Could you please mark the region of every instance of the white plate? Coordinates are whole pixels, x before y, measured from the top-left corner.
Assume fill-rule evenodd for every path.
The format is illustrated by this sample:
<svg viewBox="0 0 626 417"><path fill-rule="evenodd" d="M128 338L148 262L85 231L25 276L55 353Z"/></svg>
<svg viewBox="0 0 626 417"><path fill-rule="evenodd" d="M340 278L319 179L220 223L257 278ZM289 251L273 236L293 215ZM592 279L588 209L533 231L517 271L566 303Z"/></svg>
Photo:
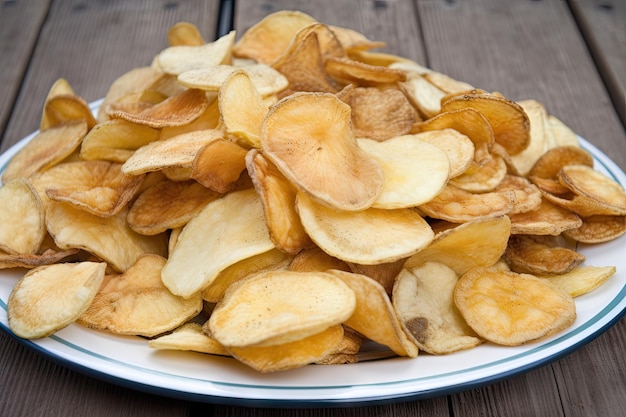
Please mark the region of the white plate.
<svg viewBox="0 0 626 417"><path fill-rule="evenodd" d="M617 265L617 274L594 292L576 298L578 319L570 328L545 340L518 347L502 347L486 344L473 349L444 356L421 355L414 359L394 358L367 361L352 365L310 366L295 370L264 375L256 372L230 358L216 357L191 352L157 351L150 349L143 338L116 336L72 325L47 338L34 341L18 340L54 360L86 374L124 386L163 395L199 401L242 405L280 407L314 407L379 403L432 397L477 387L519 374L559 359L593 340L619 320L626 310L626 236L606 244L578 247L587 257L587 264L599 266ZM6 305L11 289L23 272L4 270L0 272L0 327L11 335L7 321ZM581 143L595 158L596 168L626 187L626 176L617 165L596 148L581 138ZM0 157L0 174L11 157L33 137L35 132L21 141ZM91 104L95 111L100 102Z"/></svg>

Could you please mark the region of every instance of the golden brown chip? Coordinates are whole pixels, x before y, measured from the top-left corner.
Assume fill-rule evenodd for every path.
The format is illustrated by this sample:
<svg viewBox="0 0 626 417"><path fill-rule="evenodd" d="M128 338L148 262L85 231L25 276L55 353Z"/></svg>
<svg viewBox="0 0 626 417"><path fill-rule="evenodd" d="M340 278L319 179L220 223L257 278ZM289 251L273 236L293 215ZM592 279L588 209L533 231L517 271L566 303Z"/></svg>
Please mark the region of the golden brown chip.
<svg viewBox="0 0 626 417"><path fill-rule="evenodd" d="M171 46L180 46L184 45L191 46L199 46L204 44L205 42L197 27L193 23L187 22L178 22L170 27L167 32L168 44Z"/></svg>
<svg viewBox="0 0 626 417"><path fill-rule="evenodd" d="M563 231L564 235L579 242L586 243L601 243L616 239L626 234L626 216L596 215L582 218L581 224L577 227Z"/></svg>
<svg viewBox="0 0 626 417"><path fill-rule="evenodd" d="M217 139L204 146L197 154L193 162L191 174L190 178L195 180L204 186L219 193L225 193L234 189L239 178L246 167L246 163L245 158L248 150L234 142L224 139Z"/></svg>
<svg viewBox="0 0 626 417"><path fill-rule="evenodd" d="M180 126L173 126L165 127L160 130L160 139L165 140L182 134L200 130L204 130L219 129L220 118L218 102L216 93L207 93L207 97L209 104L205 111L197 118L190 123Z"/></svg>
<svg viewBox="0 0 626 417"><path fill-rule="evenodd" d="M448 128L441 128L443 129L429 131L427 130L411 135L419 139L429 143L444 151L449 161L449 179L455 178L467 171L472 166L475 152L475 148L472 141L468 137L454 129Z"/></svg>
<svg viewBox="0 0 626 417"><path fill-rule="evenodd" d="M406 72L387 67L371 65L360 62L347 57L328 57L324 63L324 67L327 73L334 79L342 84L353 83L363 87L380 86L387 84L392 84L406 81Z"/></svg>
<svg viewBox="0 0 626 417"><path fill-rule="evenodd" d="M2 182L6 183L16 178L26 178L36 172L45 170L55 165L73 153L80 145L87 132L87 123L83 120L66 122L40 132L17 153L8 163L2 175Z"/></svg>
<svg viewBox="0 0 626 417"><path fill-rule="evenodd" d="M511 235L507 248L503 255L504 259L510 267L512 271L520 273L527 273L537 275L562 274L568 272L582 264L585 259L584 255L568 248L559 246L556 237L552 236L524 235Z"/></svg>
<svg viewBox="0 0 626 417"><path fill-rule="evenodd" d="M443 264L435 262L427 262L410 270L403 269L398 276L394 286L392 298L394 308L403 327L408 336L421 350L433 354L446 354L474 347L483 342L467 324L454 305L453 295L455 286L458 281L458 277L452 269Z"/></svg>
<svg viewBox="0 0 626 417"><path fill-rule="evenodd" d="M593 156L588 152L580 147L566 146L559 146L546 151L534 164L528 173L528 177L537 177L547 179L555 179L559 171L566 165L585 165L593 168Z"/></svg>
<svg viewBox="0 0 626 417"><path fill-rule="evenodd" d="M372 205L382 191L384 178L382 169L377 161L360 149L352 133L350 122L350 108L333 95L321 93L298 93L283 99L270 110L264 123L261 138L262 151L288 179L312 196L318 201L341 210L361 210Z"/></svg>
<svg viewBox="0 0 626 417"><path fill-rule="evenodd" d="M562 233L569 233L570 230L579 228L584 223L579 216L542 198L541 204L537 208L521 213L509 214L511 221L511 234L542 235L558 235Z"/></svg>
<svg viewBox="0 0 626 417"><path fill-rule="evenodd" d="M626 215L626 191L618 182L587 165L567 165L560 170L557 176L560 182L574 192L578 196L587 198L592 200L602 207L602 212L596 214L621 215Z"/></svg>
<svg viewBox="0 0 626 417"><path fill-rule="evenodd" d="M397 276L401 271L406 260L406 258L402 258L396 261L383 263L372 265L368 265L352 263L348 263L350 272L367 276L378 282L390 296ZM334 268L338 270L343 268Z"/></svg>
<svg viewBox="0 0 626 417"><path fill-rule="evenodd" d="M479 164L471 164L462 174L450 179L450 184L460 189L470 193L481 193L493 191L498 187L507 175L507 166L503 158L491 152L488 156L484 157Z"/></svg>
<svg viewBox="0 0 626 417"><path fill-rule="evenodd" d="M455 287L454 300L461 314L472 329L483 338L496 344L514 346L543 338L569 327L576 320L576 307L571 296L559 287L547 280L530 275L485 268L475 268L462 276Z"/></svg>
<svg viewBox="0 0 626 417"><path fill-rule="evenodd" d="M96 120L87 102L80 97L74 94L60 94L47 99L44 106L44 114L40 128L42 130L70 121L83 120L87 123L88 129L92 128L96 124Z"/></svg>
<svg viewBox="0 0 626 417"><path fill-rule="evenodd" d="M218 65L231 63L233 46L236 34L234 30L212 42L199 45L190 45L170 46L159 53L154 60L157 67L167 74L177 75L189 70L208 68Z"/></svg>
<svg viewBox="0 0 626 417"><path fill-rule="evenodd" d="M127 218L128 224L132 230L143 235L153 235L161 233L169 229L173 229L184 226L202 210L210 202L220 197L218 193L209 189L194 181L176 182L165 180L152 186L146 190L132 203Z"/></svg>
<svg viewBox="0 0 626 417"><path fill-rule="evenodd" d="M351 271L347 263L328 254L318 247L316 246L301 251L296 255L293 258L289 264L288 269L292 271L304 272L321 271L332 269Z"/></svg>
<svg viewBox="0 0 626 417"><path fill-rule="evenodd" d="M257 150L251 150L246 157L247 170L260 197L263 205L265 220L272 240L277 248L293 255L313 245L311 239L304 229L295 207L296 194L297 190L282 174L278 169Z"/></svg>
<svg viewBox="0 0 626 417"><path fill-rule="evenodd" d="M536 209L541 205L542 199L542 194L540 190L527 179L523 177L512 175L506 175L501 183L497 186L496 191L502 192L509 190L513 191L515 194L515 202L513 210L508 214L523 213Z"/></svg>
<svg viewBox="0 0 626 417"><path fill-rule="evenodd" d="M447 94L455 94L470 91L474 89L473 86L465 82L457 80L445 74L431 70L423 73L423 77L442 91Z"/></svg>
<svg viewBox="0 0 626 417"><path fill-rule="evenodd" d="M364 275L331 269L329 272L343 280L356 294L356 307L352 315L343 323L355 330L365 337L389 348L395 353L400 356L417 357L418 349L414 342L409 339L403 329L386 290L376 281Z"/></svg>
<svg viewBox="0 0 626 417"><path fill-rule="evenodd" d="M296 200L296 206L305 230L314 242L327 253L344 261L362 264L374 264L392 262L409 256L425 248L432 241L434 234L427 222L415 211L411 209L396 209L392 210L371 208L357 212L342 212L316 203L303 193L299 193Z"/></svg>
<svg viewBox="0 0 626 417"><path fill-rule="evenodd" d="M546 276L542 277L547 279L552 283L563 289L573 297L577 297L592 291L601 285L616 273L616 267L612 266L599 267L593 266L581 266L563 274Z"/></svg>
<svg viewBox="0 0 626 417"><path fill-rule="evenodd" d="M162 282L161 277L161 271L166 261L163 257L152 254L140 256L133 265L121 275L109 275L105 277L101 287L95 296L90 306L78 319L78 323L90 328L104 330L116 334L138 335L152 337L174 329L196 316L202 309L202 300L200 294L186 299L172 295Z"/></svg>
<svg viewBox="0 0 626 417"><path fill-rule="evenodd" d="M172 350L193 351L203 353L225 356L231 356L218 342L211 338L203 332L202 324L192 322L184 324L176 329L171 333L163 335L148 341L148 346L158 350Z"/></svg>
<svg viewBox="0 0 626 417"><path fill-rule="evenodd" d="M76 254L79 249L74 249L62 251L57 251L52 249L48 249L39 254L15 255L0 253L0 269L15 268L25 268L30 269L45 265L49 265L57 263L64 259Z"/></svg>
<svg viewBox="0 0 626 417"><path fill-rule="evenodd" d="M159 139L159 131L150 127L133 123L121 119L117 119L99 123L90 130L83 140L80 149L80 158L86 160L106 160L121 163L125 162L135 151L141 147Z"/></svg>
<svg viewBox="0 0 626 417"><path fill-rule="evenodd" d="M22 179L15 179L3 185L0 189L0 251L15 255L23 255L36 254L46 234L44 215L44 207L36 190L28 180Z"/></svg>
<svg viewBox="0 0 626 417"><path fill-rule="evenodd" d="M232 285L213 311L208 323L210 335L227 348L253 346L273 346L295 341L318 333L342 323L352 315L356 307L356 297L354 291L335 275L323 272L266 271Z"/></svg>
<svg viewBox="0 0 626 417"><path fill-rule="evenodd" d="M38 267L27 272L15 285L7 302L7 315L9 327L17 336L28 339L36 339L48 336L74 322L90 305L104 278L106 264L101 262L82 262L80 263L65 263Z"/></svg>

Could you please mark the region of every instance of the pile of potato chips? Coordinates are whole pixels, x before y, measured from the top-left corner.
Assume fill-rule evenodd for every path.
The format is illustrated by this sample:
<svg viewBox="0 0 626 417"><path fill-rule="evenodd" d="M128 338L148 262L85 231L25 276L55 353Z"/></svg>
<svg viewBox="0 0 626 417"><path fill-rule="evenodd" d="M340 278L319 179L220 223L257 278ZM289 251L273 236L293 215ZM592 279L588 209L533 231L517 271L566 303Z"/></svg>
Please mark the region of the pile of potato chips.
<svg viewBox="0 0 626 417"><path fill-rule="evenodd" d="M144 336L152 348L187 350L230 356L263 373L311 365L356 363L364 340L377 342L399 356L416 357L420 350L438 356L488 343L519 346L570 327L576 317L575 297L592 290L617 272L614 266L588 266L574 244L607 242L626 233L626 194L619 184L594 169L592 156L580 147L575 134L534 99L515 103L497 92L486 92L395 55L371 51L384 45L350 29L326 25L301 12L281 11L268 16L237 38L234 31L213 42L205 42L195 26L181 22L168 30L169 46L156 55L151 65L123 73L111 86L96 116L63 78L53 85L45 101L39 133L7 164L0 190L0 267L28 269L8 299L8 321L13 333L24 338L43 338L73 322L116 334Z"/></svg>

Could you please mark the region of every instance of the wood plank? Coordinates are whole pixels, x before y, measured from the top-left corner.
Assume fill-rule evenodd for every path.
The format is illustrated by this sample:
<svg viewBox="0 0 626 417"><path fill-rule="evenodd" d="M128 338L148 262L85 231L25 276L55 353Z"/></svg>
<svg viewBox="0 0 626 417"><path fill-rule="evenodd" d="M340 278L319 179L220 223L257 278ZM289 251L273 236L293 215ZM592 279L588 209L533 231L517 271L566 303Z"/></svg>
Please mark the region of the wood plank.
<svg viewBox="0 0 626 417"><path fill-rule="evenodd" d="M43 100L54 81L59 78L66 78L77 93L87 101L92 101L104 96L110 85L116 78L134 67L150 65L153 56L167 45L166 30L173 24L183 19L196 24L207 39L212 39L214 35L218 1L161 2L157 3L146 0L129 2L120 0L105 2L86 2L78 0L54 2L48 16L12 116L7 128L0 151L3 151L38 127Z"/></svg>
<svg viewBox="0 0 626 417"><path fill-rule="evenodd" d="M571 10L588 45L593 58L620 117L622 124L626 127L626 54L623 49L626 44L626 5L623 1L611 0L600 1L594 0L568 0Z"/></svg>
<svg viewBox="0 0 626 417"><path fill-rule="evenodd" d="M49 1L26 2L6 1L0 3L0 54L1 58L0 63L0 140L1 141L7 122L10 116L27 67L50 3Z"/></svg>

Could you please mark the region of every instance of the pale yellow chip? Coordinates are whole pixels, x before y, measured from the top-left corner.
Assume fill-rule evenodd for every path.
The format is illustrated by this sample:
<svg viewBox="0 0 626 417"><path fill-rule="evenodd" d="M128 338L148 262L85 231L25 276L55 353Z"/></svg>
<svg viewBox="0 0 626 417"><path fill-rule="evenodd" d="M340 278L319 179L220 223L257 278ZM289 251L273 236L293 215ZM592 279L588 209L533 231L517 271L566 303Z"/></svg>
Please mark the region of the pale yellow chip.
<svg viewBox="0 0 626 417"><path fill-rule="evenodd" d="M417 110L424 120L435 116L441 112L441 101L446 95L446 93L427 80L423 75L416 73L410 73L405 81L399 83L399 86L413 105Z"/></svg>
<svg viewBox="0 0 626 417"><path fill-rule="evenodd" d="M483 342L467 324L454 305L453 294L458 278L454 270L441 263L433 262L427 262L422 265L409 270L405 268L400 273L393 288L392 300L397 315L404 329L411 339L421 350L433 354L446 354L475 347Z"/></svg>
<svg viewBox="0 0 626 417"><path fill-rule="evenodd" d="M461 276L454 290L454 298L455 304L470 327L484 339L500 345L515 346L543 338L565 329L574 323L576 316L576 308L573 298L561 288L547 280L530 275L485 268L476 268Z"/></svg>
<svg viewBox="0 0 626 417"><path fill-rule="evenodd" d="M36 254L44 238L46 232L44 216L44 207L36 190L28 180L22 179L15 179L3 185L0 189L0 251L15 255L21 255Z"/></svg>
<svg viewBox="0 0 626 417"><path fill-rule="evenodd" d="M387 347L400 356L417 357L418 349L415 343L411 341L403 329L390 298L382 285L367 276L338 270L329 270L328 272L338 277L352 289L356 296L356 307L352 315L343 323L355 330L365 337Z"/></svg>
<svg viewBox="0 0 626 417"><path fill-rule="evenodd" d="M80 149L80 158L86 160L106 160L121 163L125 162L135 151L141 147L159 139L159 131L150 127L133 123L121 119L117 119L99 123L90 130L83 140Z"/></svg>
<svg viewBox="0 0 626 417"><path fill-rule="evenodd" d="M65 263L38 267L27 272L14 287L7 303L7 315L9 327L17 336L28 339L36 339L45 337L73 323L90 305L103 280L105 274L106 264L102 262L82 262L78 263Z"/></svg>
<svg viewBox="0 0 626 417"><path fill-rule="evenodd" d="M66 122L40 132L17 153L8 163L2 175L2 181L6 183L15 178L26 178L36 172L45 170L55 165L70 155L80 146L81 142L87 133L87 123L82 120Z"/></svg>
<svg viewBox="0 0 626 417"><path fill-rule="evenodd" d="M273 346L228 347L229 353L239 361L259 372L264 373L283 371L299 368L319 361L336 350L343 340L343 326L335 325L318 333L293 341Z"/></svg>
<svg viewBox="0 0 626 417"><path fill-rule="evenodd" d="M332 269L350 271L349 265L345 262L328 254L315 245L314 247L302 250L292 258L287 268L292 271L306 272L317 271L325 271Z"/></svg>
<svg viewBox="0 0 626 417"><path fill-rule="evenodd" d="M431 70L423 73L423 77L438 88L447 94L455 94L470 91L474 89L472 85L460 80L455 79L448 75L435 71Z"/></svg>
<svg viewBox="0 0 626 417"><path fill-rule="evenodd" d="M518 172L522 175L527 175L537 161L545 152L551 148L552 144L549 137L550 132L546 131L547 118L548 114L543 104L536 100L524 100L517 102L524 110L528 116L530 125L530 141L526 149L511 157L515 165Z"/></svg>
<svg viewBox="0 0 626 417"><path fill-rule="evenodd" d="M46 212L46 223L48 231L60 249L70 249L75 248L82 249L106 261L118 272L122 272L131 267L140 256L146 253L152 253L165 256L167 247L165 235L147 236L140 235L130 229L126 221L128 209L124 209L117 214L106 218L94 215L65 203L53 202L48 205Z"/></svg>
<svg viewBox="0 0 626 417"><path fill-rule="evenodd" d="M450 267L460 276L475 267L490 267L498 261L506 249L510 233L510 220L506 215L498 218L468 222L438 233L432 243L426 248L409 258L404 267L410 270L429 261L442 263Z"/></svg>
<svg viewBox="0 0 626 417"><path fill-rule="evenodd" d="M390 210L372 208L356 212L343 212L318 204L303 193L299 193L296 202L296 206L304 228L315 243L327 253L344 261L362 264L374 264L392 262L412 255L428 246L433 239L434 233L428 224L416 211L407 208Z"/></svg>
<svg viewBox="0 0 626 417"><path fill-rule="evenodd" d="M164 180L152 186L139 195L130 207L127 218L128 224L133 231L145 235L154 235L164 232L169 229L174 229L184 226L202 210L209 203L220 197L218 193L209 189L194 181L175 182Z"/></svg>
<svg viewBox="0 0 626 417"><path fill-rule="evenodd" d="M223 64L230 64L232 57L232 50L236 35L236 31L232 31L213 42L197 45L188 45L170 46L159 53L155 58L155 62L158 68L168 74L177 75L190 70L207 68Z"/></svg>
<svg viewBox="0 0 626 417"><path fill-rule="evenodd" d="M600 267L587 265L581 266L563 274L557 275L541 276L547 279L552 283L563 289L573 297L577 297L590 292L599 287L616 273L616 267L612 266L608 266Z"/></svg>
<svg viewBox="0 0 626 417"><path fill-rule="evenodd" d="M259 197L254 189L233 192L206 205L203 210L184 227L162 273L163 281L173 294L185 297L190 297L203 290L227 267L249 257L268 251L274 247L264 220L263 208ZM207 259L212 260L207 264Z"/></svg>
<svg viewBox="0 0 626 417"><path fill-rule="evenodd" d="M170 27L167 32L168 44L171 46L181 46L185 45L190 46L199 46L205 44L205 42L200 32L195 24L188 22L178 22Z"/></svg>
<svg viewBox="0 0 626 417"><path fill-rule="evenodd" d="M509 240L509 243L505 252L503 258L514 272L538 275L561 274L568 272L576 268L585 261L585 256L571 249L560 246L555 236L523 235L512 235Z"/></svg>
<svg viewBox="0 0 626 417"><path fill-rule="evenodd" d="M405 262L406 262L407 258L402 258L396 261L381 263L373 265L368 265L353 263L348 263L349 269L352 272L367 276L378 282L385 290L387 294L391 295L396 278L402 269ZM333 268L336 269L343 269L341 268Z"/></svg>
<svg viewBox="0 0 626 417"><path fill-rule="evenodd" d="M452 128L443 128L436 130L426 130L420 133L414 134L416 138L429 143L441 149L446 155L449 161L449 179L455 178L467 171L473 164L475 149L473 142L467 136Z"/></svg>
<svg viewBox="0 0 626 417"><path fill-rule="evenodd" d="M413 207L426 203L440 193L447 183L450 170L450 163L447 154L437 146L421 139L420 135L406 135L390 138L381 142L363 138L357 140L359 147L378 161L383 170L384 182L383 191L371 207L377 208L393 209Z"/></svg>
<svg viewBox="0 0 626 417"><path fill-rule="evenodd" d="M298 93L283 99L270 110L263 125L261 143L263 152L287 178L318 201L340 210L361 210L371 206L382 192L384 180L384 175L379 163L372 157L359 148L351 130L350 119L350 107L331 94L317 93Z"/></svg>
<svg viewBox="0 0 626 417"><path fill-rule="evenodd" d="M89 307L78 319L78 323L86 327L103 330L116 334L135 335L152 337L174 329L196 316L202 309L202 300L200 294L186 299L175 296L163 285L161 278L161 271L167 259L158 255L147 254L139 257L134 264L121 275L107 275Z"/></svg>
<svg viewBox="0 0 626 417"><path fill-rule="evenodd" d="M158 350L171 350L190 351L225 356L231 356L223 346L203 332L202 325L198 323L190 322L183 325L177 328L171 333L157 337L148 341L148 346Z"/></svg>
<svg viewBox="0 0 626 417"><path fill-rule="evenodd" d="M267 271L238 282L230 287L209 318L210 335L227 348L253 346L273 346L295 341L321 332L346 321L353 313L356 307L356 297L354 291L333 274L321 272Z"/></svg>

